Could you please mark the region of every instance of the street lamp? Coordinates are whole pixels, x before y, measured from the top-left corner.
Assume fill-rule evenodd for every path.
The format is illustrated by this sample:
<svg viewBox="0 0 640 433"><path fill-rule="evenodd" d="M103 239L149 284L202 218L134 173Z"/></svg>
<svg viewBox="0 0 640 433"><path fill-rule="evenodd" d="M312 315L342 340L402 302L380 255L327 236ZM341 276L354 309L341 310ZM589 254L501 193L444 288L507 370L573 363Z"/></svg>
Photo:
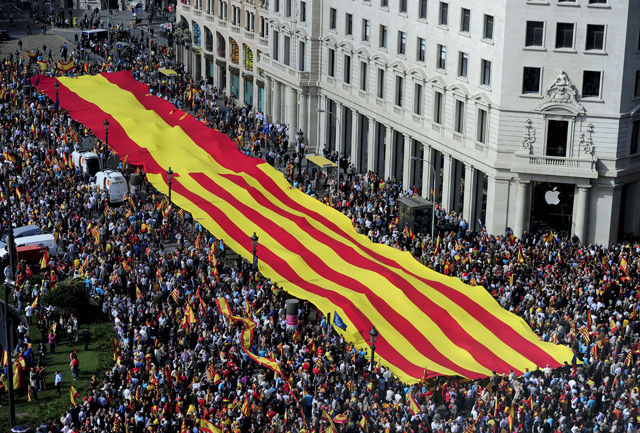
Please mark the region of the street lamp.
<svg viewBox="0 0 640 433"><path fill-rule="evenodd" d="M170 204L171 202L171 190L172 184L173 172L171 169L171 167L169 167L169 168L166 173L167 173L168 185L169 190L168 194L168 198Z"/></svg>
<svg viewBox="0 0 640 433"><path fill-rule="evenodd" d="M374 359L375 355L375 348L376 350L375 344L377 340L379 333L373 325L371 329L369 332L371 348L372 352L371 353L371 372L372 370L373 372L375 363Z"/></svg>
<svg viewBox="0 0 640 433"><path fill-rule="evenodd" d="M7 358L7 386L9 405L9 426L13 427L15 423L15 407L14 402L12 349L10 344L11 338L9 314L9 295L10 285L16 283L6 278L4 286L4 293L5 309L4 313L5 339ZM7 248L9 256L9 264L11 271L11 277L14 278L15 272L14 250L15 246L12 225L11 206L9 182L9 171L5 167L4 174L4 193L7 203L6 208L8 224L8 237Z"/></svg>
<svg viewBox="0 0 640 433"><path fill-rule="evenodd" d="M299 152L300 148L301 143L302 145L304 134L303 132L300 128L299 130L296 134L298 140L297 149Z"/></svg>
<svg viewBox="0 0 640 433"><path fill-rule="evenodd" d="M105 131L105 143L108 147L108 135L109 123L107 119L105 119L104 123L103 123Z"/></svg>
<svg viewBox="0 0 640 433"><path fill-rule="evenodd" d="M253 260L253 269L254 271L258 269L258 265L257 248L259 238L256 234L256 232L254 232L251 238L252 245L253 249L252 248Z"/></svg>
<svg viewBox="0 0 640 433"><path fill-rule="evenodd" d="M333 115L336 120L337 124L337 140L338 148L339 152L341 148L340 144L341 138L341 129L339 119L336 115L336 114L330 111L327 111L323 109L316 109L316 112L321 113L327 113Z"/></svg>
<svg viewBox="0 0 640 433"><path fill-rule="evenodd" d="M55 108L56 106L56 111L58 110L59 106L59 82L56 80L54 84L56 97Z"/></svg>
<svg viewBox="0 0 640 433"><path fill-rule="evenodd" d="M433 179L431 186L434 192L432 196L432 216L431 235L432 243L434 240L435 214L435 191L436 173L434 168L430 161L420 158L411 155L410 160L415 161L422 161L423 163L427 163L430 167L432 171Z"/></svg>

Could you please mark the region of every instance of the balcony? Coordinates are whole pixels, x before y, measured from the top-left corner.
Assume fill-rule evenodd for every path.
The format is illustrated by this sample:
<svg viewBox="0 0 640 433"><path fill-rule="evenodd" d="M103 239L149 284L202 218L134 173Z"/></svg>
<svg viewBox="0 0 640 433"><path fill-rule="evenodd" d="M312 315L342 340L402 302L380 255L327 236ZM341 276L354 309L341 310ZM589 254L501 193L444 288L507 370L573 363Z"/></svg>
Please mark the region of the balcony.
<svg viewBox="0 0 640 433"><path fill-rule="evenodd" d="M193 13L194 15L199 17L202 16L202 11L200 10L198 10L194 8Z"/></svg>
<svg viewBox="0 0 640 433"><path fill-rule="evenodd" d="M181 8L183 12L190 12L191 8L190 5L189 5L182 3L178 3L178 7L180 7Z"/></svg>
<svg viewBox="0 0 640 433"><path fill-rule="evenodd" d="M249 31L245 29L244 34L244 38L248 40L254 40L255 34L254 32L250 31Z"/></svg>
<svg viewBox="0 0 640 433"><path fill-rule="evenodd" d="M276 77L280 81L284 81L296 86L311 86L316 85L319 78L319 74L306 71L300 71L292 67L287 66L282 63L278 62L263 54L261 54L257 67L264 69L265 74Z"/></svg>
<svg viewBox="0 0 640 433"><path fill-rule="evenodd" d="M562 157L554 156L534 155L523 153L515 153L516 161L511 170L513 172L535 174L557 176L568 176L594 179L598 178L598 172L596 166L598 159L590 155L580 158Z"/></svg>
<svg viewBox="0 0 640 433"><path fill-rule="evenodd" d="M232 33L235 33L240 34L240 27L237 25L233 25L232 23L231 27L230 25Z"/></svg>

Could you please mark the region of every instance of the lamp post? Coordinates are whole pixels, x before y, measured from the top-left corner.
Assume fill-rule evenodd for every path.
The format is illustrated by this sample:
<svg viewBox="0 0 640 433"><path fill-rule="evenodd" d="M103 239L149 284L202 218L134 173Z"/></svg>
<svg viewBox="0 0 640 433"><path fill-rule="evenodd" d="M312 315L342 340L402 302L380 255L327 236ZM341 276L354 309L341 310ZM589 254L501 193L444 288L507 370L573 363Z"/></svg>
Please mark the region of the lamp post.
<svg viewBox="0 0 640 433"><path fill-rule="evenodd" d="M108 147L108 135L109 123L107 119L105 119L104 123L103 123L105 131L105 143Z"/></svg>
<svg viewBox="0 0 640 433"><path fill-rule="evenodd" d="M58 111L59 105L59 83L56 79L54 86L55 87L56 101L55 103L56 111Z"/></svg>
<svg viewBox="0 0 640 433"><path fill-rule="evenodd" d="M375 363L374 356L375 358L375 348L376 350L375 344L377 340L379 333L376 329L374 325L369 332L371 348L372 352L371 353L371 362L370 360L371 371L375 370L374 369Z"/></svg>
<svg viewBox="0 0 640 433"><path fill-rule="evenodd" d="M169 167L169 168L166 173L167 173L168 185L169 190L168 194L168 198L170 204L171 202L171 192L172 184L173 172L171 169L171 167Z"/></svg>
<svg viewBox="0 0 640 433"><path fill-rule="evenodd" d="M299 156L298 161L298 175L301 175L301 168L303 155L302 150L302 144L304 136L303 130L299 129L299 130L296 134L297 138L296 147L296 152Z"/></svg>
<svg viewBox="0 0 640 433"><path fill-rule="evenodd" d="M321 113L327 113L333 115L336 120L337 126L337 138L338 150L342 149L341 148L341 129L339 119L336 115L336 114L330 111L327 111L323 109L316 109L316 112Z"/></svg>
<svg viewBox="0 0 640 433"><path fill-rule="evenodd" d="M253 249L252 248L253 260L253 264L252 266L254 271L257 271L258 267L258 263L257 248L259 238L256 234L256 232L254 232L251 238L252 245Z"/></svg>
<svg viewBox="0 0 640 433"><path fill-rule="evenodd" d="M434 190L434 194L432 196L432 218L431 231L431 235L432 243L434 240L435 214L435 191L436 173L434 168L430 161L426 160L422 158L411 156L409 160L416 161L423 161L421 162L426 163L430 166L432 173L433 177L432 184L432 189Z"/></svg>
<svg viewBox="0 0 640 433"><path fill-rule="evenodd" d="M7 353L7 375L9 410L9 426L13 427L15 423L15 407L14 402L12 349L10 344L11 338L11 331L10 333L11 322L9 319L9 294L10 286L14 284L14 281L6 279L4 285L4 296L5 306L4 317L6 353ZM4 192L7 202L6 208L8 224L8 237L7 248L9 256L9 264L11 271L11 277L13 278L15 274L14 249L15 248L12 225L11 207L9 183L9 171L5 167L4 174Z"/></svg>

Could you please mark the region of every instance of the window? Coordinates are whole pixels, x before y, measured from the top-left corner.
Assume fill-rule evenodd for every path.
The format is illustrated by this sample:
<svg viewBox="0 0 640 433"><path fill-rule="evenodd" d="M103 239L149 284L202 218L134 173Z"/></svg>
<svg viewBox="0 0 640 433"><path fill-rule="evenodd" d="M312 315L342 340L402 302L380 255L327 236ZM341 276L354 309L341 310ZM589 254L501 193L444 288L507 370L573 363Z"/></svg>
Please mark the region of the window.
<svg viewBox="0 0 640 433"><path fill-rule="evenodd" d="M401 107L402 107L403 95L403 90L404 82L403 77L399 76L396 76L396 86L395 105Z"/></svg>
<svg viewBox="0 0 640 433"><path fill-rule="evenodd" d="M523 76L523 83L522 94L539 94L540 92L541 68L537 67L524 67Z"/></svg>
<svg viewBox="0 0 640 433"><path fill-rule="evenodd" d="M464 116L465 106L464 102L460 100L456 100L455 114L454 129L456 133L463 134L464 132Z"/></svg>
<svg viewBox="0 0 640 433"><path fill-rule="evenodd" d="M425 60L426 46L426 42L424 38L417 37L417 49L416 60L419 62L424 62Z"/></svg>
<svg viewBox="0 0 640 433"><path fill-rule="evenodd" d="M299 70L304 72L305 68L305 62L306 46L304 41L300 41L299 44L299 52L298 56L299 64Z"/></svg>
<svg viewBox="0 0 640 433"><path fill-rule="evenodd" d="M604 50L604 41L605 25L587 25L586 45L585 50Z"/></svg>
<svg viewBox="0 0 640 433"><path fill-rule="evenodd" d="M463 32L467 33L470 31L470 27L471 11L468 9L462 8L461 15L461 26L460 31Z"/></svg>
<svg viewBox="0 0 640 433"><path fill-rule="evenodd" d="M448 24L448 3L440 2L440 6L439 23L440 25L447 26Z"/></svg>
<svg viewBox="0 0 640 433"><path fill-rule="evenodd" d="M274 30L273 33L273 56L274 60L278 61L279 55L279 32Z"/></svg>
<svg viewBox="0 0 640 433"><path fill-rule="evenodd" d="M285 0L285 16L287 17L291 17L292 11L292 0Z"/></svg>
<svg viewBox="0 0 640 433"><path fill-rule="evenodd" d="M327 72L330 77L334 77L335 71L335 50L330 48L329 50L328 63L328 68Z"/></svg>
<svg viewBox="0 0 640 433"><path fill-rule="evenodd" d="M385 73L383 69L378 69L378 73L377 92L377 97L380 98L384 98L385 77Z"/></svg>
<svg viewBox="0 0 640 433"><path fill-rule="evenodd" d="M399 55L405 55L406 53L406 33L399 30L398 35L398 47L397 51Z"/></svg>
<svg viewBox="0 0 640 433"><path fill-rule="evenodd" d="M300 1L300 22L306 22L306 1Z"/></svg>
<svg viewBox="0 0 640 433"><path fill-rule="evenodd" d="M640 120L636 120L632 122L631 132L630 149L630 154L632 155L637 153L638 151L638 146L640 131Z"/></svg>
<svg viewBox="0 0 640 433"><path fill-rule="evenodd" d="M607 2L607 0L589 0L589 4L606 4Z"/></svg>
<svg viewBox="0 0 640 433"><path fill-rule="evenodd" d="M561 120L552 120L550 119L547 124L547 132L546 155L549 156L566 157L567 153L568 135L568 130L569 122Z"/></svg>
<svg viewBox="0 0 640 433"><path fill-rule="evenodd" d="M366 62L361 62L360 73L360 90L366 91L367 89L367 84L368 66Z"/></svg>
<svg viewBox="0 0 640 433"><path fill-rule="evenodd" d="M443 94L440 92L436 91L434 94L434 107L433 122L437 124L441 124L442 122L443 106Z"/></svg>
<svg viewBox="0 0 640 433"><path fill-rule="evenodd" d="M444 70L446 66L446 46L440 45L438 45L438 50L437 67L438 69L442 69Z"/></svg>
<svg viewBox="0 0 640 433"><path fill-rule="evenodd" d="M265 37L265 34L268 34L267 23L265 19L265 17L260 17L260 37Z"/></svg>
<svg viewBox="0 0 640 433"><path fill-rule="evenodd" d="M556 33L556 40L555 49L568 49L573 48L574 23L558 23Z"/></svg>
<svg viewBox="0 0 640 433"><path fill-rule="evenodd" d="M345 34L348 35L352 35L353 33L353 15L348 13L347 12L345 19L346 23L345 24Z"/></svg>
<svg viewBox="0 0 640 433"><path fill-rule="evenodd" d="M488 119L487 118L487 111L483 109L479 109L478 112L477 135L477 141L486 145L488 124L487 123Z"/></svg>
<svg viewBox="0 0 640 433"><path fill-rule="evenodd" d="M370 27L369 20L365 19L363 19L362 24L363 29L362 34L362 40L365 41L369 42Z"/></svg>
<svg viewBox="0 0 640 433"><path fill-rule="evenodd" d="M337 25L337 12L335 8L330 8L330 15L329 20L330 28L331 30L335 30Z"/></svg>
<svg viewBox="0 0 640 433"><path fill-rule="evenodd" d="M526 30L526 34L525 47L542 47L544 42L544 22L534 21L527 21Z"/></svg>
<svg viewBox="0 0 640 433"><path fill-rule="evenodd" d="M637 70L635 76L634 95L635 96L640 96L640 70Z"/></svg>
<svg viewBox="0 0 640 433"><path fill-rule="evenodd" d="M419 18L422 19L427 19L427 0L418 0L420 1L419 6Z"/></svg>
<svg viewBox="0 0 640 433"><path fill-rule="evenodd" d="M399 0L399 12L402 13L407 13L407 0Z"/></svg>
<svg viewBox="0 0 640 433"><path fill-rule="evenodd" d="M468 73L468 54L460 51L459 56L459 65L458 76L466 78Z"/></svg>
<svg viewBox="0 0 640 433"><path fill-rule="evenodd" d="M290 64L290 51L291 53L290 46L290 40L291 42L290 36L285 36L284 39L284 61L283 61L285 65L289 66Z"/></svg>
<svg viewBox="0 0 640 433"><path fill-rule="evenodd" d="M422 107L422 94L423 88L421 84L415 83L414 90L414 113L418 115L422 115L421 105Z"/></svg>
<svg viewBox="0 0 640 433"><path fill-rule="evenodd" d="M344 55L344 66L343 64L344 70L344 81L346 84L350 84L351 80L351 56L347 55Z"/></svg>
<svg viewBox="0 0 640 433"><path fill-rule="evenodd" d="M383 25L380 25L380 36L379 45L382 49L387 47L387 27Z"/></svg>
<svg viewBox="0 0 640 433"><path fill-rule="evenodd" d="M482 60L481 84L486 86L490 86L491 82L491 62L486 60Z"/></svg>
<svg viewBox="0 0 640 433"><path fill-rule="evenodd" d="M600 97L601 77L601 71L584 71L583 76L582 97L584 98L589 97L598 98Z"/></svg>
<svg viewBox="0 0 640 433"><path fill-rule="evenodd" d="M274 3L274 12L278 13L280 8L280 4L279 0L275 0Z"/></svg>
<svg viewBox="0 0 640 433"><path fill-rule="evenodd" d="M388 7L388 0L381 0L381 7L386 8Z"/></svg>
<svg viewBox="0 0 640 433"><path fill-rule="evenodd" d="M490 15L484 15L484 25L483 38L487 40L493 40L493 31L494 17Z"/></svg>

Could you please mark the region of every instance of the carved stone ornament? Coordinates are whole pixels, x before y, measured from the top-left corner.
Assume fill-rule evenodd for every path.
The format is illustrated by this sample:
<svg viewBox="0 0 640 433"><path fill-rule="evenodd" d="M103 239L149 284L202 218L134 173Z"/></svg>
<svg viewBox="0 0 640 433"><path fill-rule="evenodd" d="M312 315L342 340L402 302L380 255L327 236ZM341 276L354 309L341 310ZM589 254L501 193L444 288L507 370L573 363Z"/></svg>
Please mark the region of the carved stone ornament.
<svg viewBox="0 0 640 433"><path fill-rule="evenodd" d="M580 145L585 155L593 155L593 139L592 141L593 126L590 122L586 126L586 133L582 132L580 136Z"/></svg>
<svg viewBox="0 0 640 433"><path fill-rule="evenodd" d="M577 113L584 113L584 109L577 99L578 95L576 87L574 86L566 73L563 70L551 86L547 89L542 101L536 106L536 110L544 111L554 107L562 107L567 108Z"/></svg>
<svg viewBox="0 0 640 433"><path fill-rule="evenodd" d="M523 148L530 151L532 146L536 139L535 134L535 129L532 125L532 121L528 118L525 122L526 131L524 135L521 143L522 143Z"/></svg>

